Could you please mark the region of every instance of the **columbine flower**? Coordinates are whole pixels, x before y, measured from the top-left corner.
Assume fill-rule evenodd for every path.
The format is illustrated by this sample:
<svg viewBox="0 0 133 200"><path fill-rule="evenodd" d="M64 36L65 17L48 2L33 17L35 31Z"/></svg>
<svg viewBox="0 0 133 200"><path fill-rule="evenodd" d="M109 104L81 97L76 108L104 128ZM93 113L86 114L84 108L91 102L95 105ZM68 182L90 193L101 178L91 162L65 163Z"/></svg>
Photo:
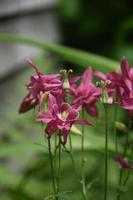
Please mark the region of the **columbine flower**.
<svg viewBox="0 0 133 200"><path fill-rule="evenodd" d="M98 100L101 95L101 89L94 87L96 86L92 83L93 73L93 72L91 68L87 68L84 73L80 84L77 88L74 84L71 87L71 92L74 98L73 103L73 104L76 108L80 110L80 109L85 108L86 112L92 116L97 118L98 116L98 109L96 105L97 100Z"/></svg>
<svg viewBox="0 0 133 200"><path fill-rule="evenodd" d="M123 159L121 155L117 155L115 158L115 161L118 162L121 168L132 170L133 168L133 166L128 163L125 159Z"/></svg>
<svg viewBox="0 0 133 200"><path fill-rule="evenodd" d="M50 92L55 94L59 92L57 91L62 88L62 82L60 80L60 74L58 74L46 75L39 71L37 67L29 60L30 61L28 61L35 70L37 74L38 75L31 76L31 81L30 83L26 85L28 91L29 91L27 95L24 98L21 104L19 111L21 113L23 113L35 107L40 102L42 95L42 93L45 93L46 91L50 91Z"/></svg>
<svg viewBox="0 0 133 200"><path fill-rule="evenodd" d="M121 78L119 82L119 90L121 106L125 109L129 110L131 114L133 111L133 69L131 68L129 63L127 59L124 58L121 62Z"/></svg>
<svg viewBox="0 0 133 200"><path fill-rule="evenodd" d="M67 137L71 128L73 124L80 124L87 125L91 125L91 123L87 120L78 120L79 115L78 111L71 106L67 103L63 102L60 96L57 96L57 100L52 94L49 94L48 101L48 111L46 112L41 112L37 118L37 121L47 123L45 130L46 133L48 137L49 138L58 131L60 131L61 135L63 138L62 143L65 144L66 144L67 140Z"/></svg>

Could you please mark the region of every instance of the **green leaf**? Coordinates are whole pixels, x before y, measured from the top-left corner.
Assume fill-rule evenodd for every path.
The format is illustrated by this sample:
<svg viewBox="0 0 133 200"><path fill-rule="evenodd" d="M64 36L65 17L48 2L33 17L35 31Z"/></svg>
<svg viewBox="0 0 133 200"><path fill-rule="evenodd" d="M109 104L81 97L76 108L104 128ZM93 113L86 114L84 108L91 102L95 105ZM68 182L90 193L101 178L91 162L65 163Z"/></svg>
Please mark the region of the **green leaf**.
<svg viewBox="0 0 133 200"><path fill-rule="evenodd" d="M107 58L106 57L91 53L86 52L72 48L62 46L62 45L53 44L49 44L42 41L35 40L31 38L18 36L13 35L9 34L0 34L0 39L1 41L12 42L20 44L28 45L39 48L45 50L46 50L59 56L63 59L70 62L80 65L84 67L91 66L100 70L107 72L111 70L115 70L115 71L119 69L119 63Z"/></svg>
<svg viewBox="0 0 133 200"><path fill-rule="evenodd" d="M87 185L87 190L90 190L95 183L95 182L99 181L99 178L95 178L94 180L90 181Z"/></svg>

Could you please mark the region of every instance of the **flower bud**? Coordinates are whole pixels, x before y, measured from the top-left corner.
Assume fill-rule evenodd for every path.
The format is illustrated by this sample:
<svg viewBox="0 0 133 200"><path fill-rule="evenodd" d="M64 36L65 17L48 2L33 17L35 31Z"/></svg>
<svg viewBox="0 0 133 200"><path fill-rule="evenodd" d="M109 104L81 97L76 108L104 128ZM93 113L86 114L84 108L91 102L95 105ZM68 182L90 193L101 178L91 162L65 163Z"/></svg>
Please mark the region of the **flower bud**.
<svg viewBox="0 0 133 200"><path fill-rule="evenodd" d="M116 121L115 124L116 128L120 131L124 133L127 133L128 131L128 129L126 125L120 122Z"/></svg>

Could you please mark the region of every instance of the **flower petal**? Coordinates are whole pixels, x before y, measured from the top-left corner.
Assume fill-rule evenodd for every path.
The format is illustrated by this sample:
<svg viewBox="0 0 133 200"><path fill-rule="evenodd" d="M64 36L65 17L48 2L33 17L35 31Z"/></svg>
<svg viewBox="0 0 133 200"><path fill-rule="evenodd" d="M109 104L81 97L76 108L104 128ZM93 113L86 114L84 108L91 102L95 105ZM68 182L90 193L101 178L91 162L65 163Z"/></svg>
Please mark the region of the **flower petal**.
<svg viewBox="0 0 133 200"><path fill-rule="evenodd" d="M95 71L94 74L94 76L98 77L100 80L106 81L107 79L106 75L99 71Z"/></svg>
<svg viewBox="0 0 133 200"><path fill-rule="evenodd" d="M68 117L67 118L68 121L72 121L78 118L79 117L79 113L76 109L72 109L69 113Z"/></svg>
<svg viewBox="0 0 133 200"><path fill-rule="evenodd" d="M76 84L74 83L77 82L79 79L80 81L81 76L77 76L69 78L69 81L70 85Z"/></svg>
<svg viewBox="0 0 133 200"><path fill-rule="evenodd" d="M57 104L56 98L50 93L49 92L48 99L48 108L51 113L53 112L53 105Z"/></svg>
<svg viewBox="0 0 133 200"><path fill-rule="evenodd" d="M98 118L99 114L97 106L94 104L90 105L92 104L86 104L85 107L87 113L93 117Z"/></svg>
<svg viewBox="0 0 133 200"><path fill-rule="evenodd" d="M61 108L61 113L66 111L69 112L73 109L72 108L70 104L66 103L62 103Z"/></svg>
<svg viewBox="0 0 133 200"><path fill-rule="evenodd" d="M58 88L63 84L60 83L45 83L44 85L47 90L51 89Z"/></svg>
<svg viewBox="0 0 133 200"><path fill-rule="evenodd" d="M129 79L125 79L124 82L128 90L131 92L133 91L132 83Z"/></svg>
<svg viewBox="0 0 133 200"><path fill-rule="evenodd" d="M122 74L128 78L130 78L130 65L127 59L124 58L121 62L121 68Z"/></svg>
<svg viewBox="0 0 133 200"><path fill-rule="evenodd" d="M50 93L49 92L49 97L48 101L51 107L52 106L55 104L57 104L56 98Z"/></svg>
<svg viewBox="0 0 133 200"><path fill-rule="evenodd" d="M36 121L41 122L49 123L53 118L53 117L50 113L46 112L41 113L37 118Z"/></svg>
<svg viewBox="0 0 133 200"><path fill-rule="evenodd" d="M51 74L49 75L45 75L45 78L48 82L49 80L52 81L50 80L55 79L60 80L58 78L62 77L61 76L60 74Z"/></svg>
<svg viewBox="0 0 133 200"><path fill-rule="evenodd" d="M93 126L91 122L89 120L79 119L80 120L75 120L74 124L78 124L85 125Z"/></svg>
<svg viewBox="0 0 133 200"><path fill-rule="evenodd" d="M121 102L121 106L126 109L129 110L133 110L133 98L130 98L126 99L122 99Z"/></svg>
<svg viewBox="0 0 133 200"><path fill-rule="evenodd" d="M37 67L32 61L33 60L29 59L27 61L35 70L38 75L42 74Z"/></svg>
<svg viewBox="0 0 133 200"><path fill-rule="evenodd" d="M49 138L56 132L58 128L57 127L56 122L57 121L53 120L51 121L50 121L47 125L45 129L45 131Z"/></svg>
<svg viewBox="0 0 133 200"><path fill-rule="evenodd" d="M89 85L91 83L93 76L93 72L92 68L88 68L84 71L83 76L83 77L82 81L85 86Z"/></svg>
<svg viewBox="0 0 133 200"><path fill-rule="evenodd" d="M68 135L69 134L69 130L68 130L65 128L63 128L62 131L63 138L62 143L64 146L66 144Z"/></svg>
<svg viewBox="0 0 133 200"><path fill-rule="evenodd" d="M26 95L23 100L21 104L19 109L19 113L23 113L33 108L37 105L38 102L37 99L34 98L31 93L30 93Z"/></svg>

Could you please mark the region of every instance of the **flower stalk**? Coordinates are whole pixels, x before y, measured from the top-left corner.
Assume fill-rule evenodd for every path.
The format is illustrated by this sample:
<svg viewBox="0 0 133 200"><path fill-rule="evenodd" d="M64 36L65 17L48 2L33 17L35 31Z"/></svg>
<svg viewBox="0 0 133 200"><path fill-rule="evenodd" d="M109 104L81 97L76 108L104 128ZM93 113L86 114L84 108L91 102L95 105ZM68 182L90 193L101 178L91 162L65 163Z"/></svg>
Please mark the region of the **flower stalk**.
<svg viewBox="0 0 133 200"><path fill-rule="evenodd" d="M75 176L79 182L79 178L76 170L75 162L73 154L73 149L71 136L69 133L69 141L70 149L69 153L71 158L73 168L75 175Z"/></svg>
<svg viewBox="0 0 133 200"><path fill-rule="evenodd" d="M131 170L128 170L127 175L123 183L124 187L126 185L128 181L130 176ZM133 150L133 149L132 147L130 158L132 158Z"/></svg>
<svg viewBox="0 0 133 200"><path fill-rule="evenodd" d="M81 145L81 150L82 156L81 171L81 179L82 189L82 193L84 200L87 200L86 183L85 185L85 163L86 161L84 155L84 125L82 125L82 130ZM84 120L84 108L82 111L82 117Z"/></svg>
<svg viewBox="0 0 133 200"><path fill-rule="evenodd" d="M50 160L51 172L52 183L53 187L54 197L55 200L58 200L57 192L56 188L56 184L54 172L54 168L52 155L51 146L51 142L49 138L48 139L48 144L49 156Z"/></svg>
<svg viewBox="0 0 133 200"><path fill-rule="evenodd" d="M115 146L116 156L118 153L118 142L117 131L116 124L117 118L118 106L116 102L115 106L114 115L114 136L115 140L114 138L115 142Z"/></svg>
<svg viewBox="0 0 133 200"><path fill-rule="evenodd" d="M108 186L108 105L106 104L104 104L105 114L105 180L104 195L104 200L107 200Z"/></svg>
<svg viewBox="0 0 133 200"><path fill-rule="evenodd" d="M60 190L60 183L61 169L61 135L59 131L59 138L58 151L58 170L57 183L57 193L59 196Z"/></svg>
<svg viewBox="0 0 133 200"><path fill-rule="evenodd" d="M122 183L123 177L124 167L122 167L120 168L119 179L119 184L118 182L119 188L123 185L125 184ZM128 148L127 149L128 143L128 132L127 130L126 137L126 143L125 148L123 154L123 158L125 158L126 157ZM121 192L118 192L117 195L117 200L120 200L121 198ZM129 126L128 129L130 127L130 123L129 122Z"/></svg>

